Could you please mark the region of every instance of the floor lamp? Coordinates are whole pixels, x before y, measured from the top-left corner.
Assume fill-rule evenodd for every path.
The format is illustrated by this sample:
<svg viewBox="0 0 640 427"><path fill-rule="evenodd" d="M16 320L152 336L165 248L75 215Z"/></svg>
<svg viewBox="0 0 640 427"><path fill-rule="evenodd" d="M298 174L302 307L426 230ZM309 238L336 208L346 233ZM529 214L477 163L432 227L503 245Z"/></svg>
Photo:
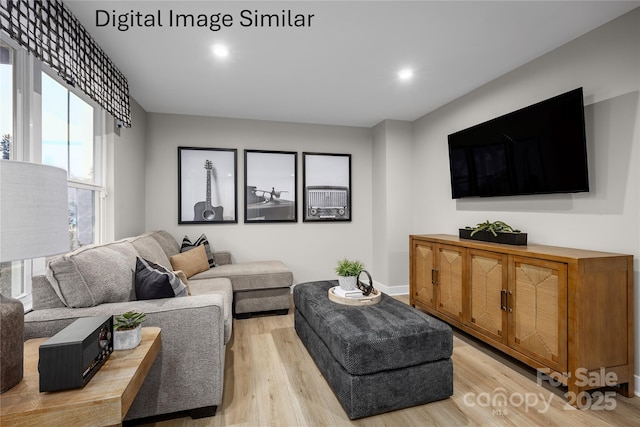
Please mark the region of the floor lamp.
<svg viewBox="0 0 640 427"><path fill-rule="evenodd" d="M69 250L69 233L67 175L66 170L41 164L4 160L0 160L0 262L5 262L43 257L58 254ZM22 380L23 376L24 327L24 308L21 302L10 295L0 294L0 393L4 393Z"/></svg>

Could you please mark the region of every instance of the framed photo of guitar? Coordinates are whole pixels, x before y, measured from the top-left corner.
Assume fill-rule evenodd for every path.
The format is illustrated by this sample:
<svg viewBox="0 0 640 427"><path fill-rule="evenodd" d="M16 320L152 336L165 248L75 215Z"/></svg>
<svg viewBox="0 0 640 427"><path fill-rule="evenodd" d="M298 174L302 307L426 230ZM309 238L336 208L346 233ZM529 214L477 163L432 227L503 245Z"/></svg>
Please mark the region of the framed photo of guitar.
<svg viewBox="0 0 640 427"><path fill-rule="evenodd" d="M296 177L297 163L297 152L278 151L244 150L245 176L245 187L244 223L291 222L297 222L297 181Z"/></svg>
<svg viewBox="0 0 640 427"><path fill-rule="evenodd" d="M193 147L178 147L178 224L206 224L237 223L237 149Z"/></svg>

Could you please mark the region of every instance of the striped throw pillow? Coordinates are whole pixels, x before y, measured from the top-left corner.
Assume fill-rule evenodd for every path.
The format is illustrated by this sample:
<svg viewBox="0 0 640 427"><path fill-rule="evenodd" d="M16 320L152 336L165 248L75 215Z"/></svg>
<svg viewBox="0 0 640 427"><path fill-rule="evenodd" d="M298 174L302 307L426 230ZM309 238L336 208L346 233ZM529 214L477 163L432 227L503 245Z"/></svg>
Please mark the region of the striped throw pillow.
<svg viewBox="0 0 640 427"><path fill-rule="evenodd" d="M185 235L182 241L180 252L185 252L194 248L201 245L205 248L208 263L210 268L216 267L214 260L213 253L211 249L210 244L205 234L202 234L195 242L191 242L188 236Z"/></svg>

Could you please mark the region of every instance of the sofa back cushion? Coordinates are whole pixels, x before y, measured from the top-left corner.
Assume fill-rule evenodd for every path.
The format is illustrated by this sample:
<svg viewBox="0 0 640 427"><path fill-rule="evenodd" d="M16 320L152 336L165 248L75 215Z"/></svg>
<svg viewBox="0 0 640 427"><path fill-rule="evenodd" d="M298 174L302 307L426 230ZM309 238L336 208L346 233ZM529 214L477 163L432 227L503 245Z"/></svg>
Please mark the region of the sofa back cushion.
<svg viewBox="0 0 640 427"><path fill-rule="evenodd" d="M144 259L160 265L170 270L171 268L171 264L167 255L158 241L153 237L152 233L147 233L134 237L126 239L125 240L130 241L138 253L139 256Z"/></svg>
<svg viewBox="0 0 640 427"><path fill-rule="evenodd" d="M112 243L99 245L89 245L51 260L46 273L47 278L63 303L69 307L90 307L105 303L130 301L135 299L134 286L134 277L137 253L131 242L125 241L120 241Z"/></svg>
<svg viewBox="0 0 640 427"><path fill-rule="evenodd" d="M180 253L180 246L176 240L171 234L164 230L157 230L149 233L160 245L165 253L167 257L171 258L170 257L179 253ZM169 265L165 267L170 267Z"/></svg>
<svg viewBox="0 0 640 427"><path fill-rule="evenodd" d="M40 310L54 308L64 308L65 306L58 295L54 290L51 284L44 274L40 275L32 276L32 306L33 310Z"/></svg>

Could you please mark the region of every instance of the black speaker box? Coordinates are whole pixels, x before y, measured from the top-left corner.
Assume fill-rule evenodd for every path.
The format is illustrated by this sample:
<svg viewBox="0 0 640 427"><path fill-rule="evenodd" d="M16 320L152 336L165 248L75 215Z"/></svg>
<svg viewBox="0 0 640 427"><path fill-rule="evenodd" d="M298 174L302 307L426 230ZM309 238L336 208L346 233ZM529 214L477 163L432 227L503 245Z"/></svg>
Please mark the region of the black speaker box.
<svg viewBox="0 0 640 427"><path fill-rule="evenodd" d="M42 344L39 349L39 392L64 390L83 387L104 364L113 351L113 316L99 316L78 319Z"/></svg>

